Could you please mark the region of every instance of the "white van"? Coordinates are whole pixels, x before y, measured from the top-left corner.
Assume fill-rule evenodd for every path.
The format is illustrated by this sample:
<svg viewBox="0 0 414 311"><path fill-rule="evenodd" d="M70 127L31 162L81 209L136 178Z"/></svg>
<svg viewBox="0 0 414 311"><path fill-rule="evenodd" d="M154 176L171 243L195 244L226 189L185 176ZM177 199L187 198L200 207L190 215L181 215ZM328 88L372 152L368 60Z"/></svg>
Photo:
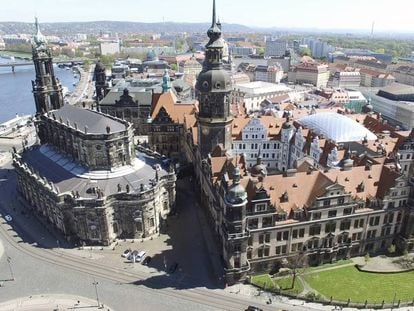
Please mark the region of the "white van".
<svg viewBox="0 0 414 311"><path fill-rule="evenodd" d="M146 255L146 251L140 251L135 257L135 262L141 262L145 256Z"/></svg>

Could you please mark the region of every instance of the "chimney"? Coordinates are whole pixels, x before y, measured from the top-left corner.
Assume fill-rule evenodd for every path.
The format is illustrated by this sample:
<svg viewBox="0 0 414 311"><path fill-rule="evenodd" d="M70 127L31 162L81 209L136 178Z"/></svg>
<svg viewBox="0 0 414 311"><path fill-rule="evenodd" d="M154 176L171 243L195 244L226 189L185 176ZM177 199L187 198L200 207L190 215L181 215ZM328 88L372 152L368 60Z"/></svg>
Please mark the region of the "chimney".
<svg viewBox="0 0 414 311"><path fill-rule="evenodd" d="M366 164L365 165L365 171L370 171L372 166L372 161L371 160L367 160Z"/></svg>

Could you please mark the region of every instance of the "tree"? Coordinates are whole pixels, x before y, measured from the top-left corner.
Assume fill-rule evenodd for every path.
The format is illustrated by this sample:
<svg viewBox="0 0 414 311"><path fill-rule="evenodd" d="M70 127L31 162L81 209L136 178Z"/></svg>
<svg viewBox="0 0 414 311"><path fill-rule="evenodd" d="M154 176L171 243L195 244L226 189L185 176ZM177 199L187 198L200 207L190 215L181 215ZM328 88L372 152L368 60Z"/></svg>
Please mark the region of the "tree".
<svg viewBox="0 0 414 311"><path fill-rule="evenodd" d="M170 66L171 70L176 71L177 71L177 64L174 63L170 64Z"/></svg>
<svg viewBox="0 0 414 311"><path fill-rule="evenodd" d="M106 67L109 67L113 64L115 59L114 56L110 55L101 55L100 58L101 63Z"/></svg>
<svg viewBox="0 0 414 311"><path fill-rule="evenodd" d="M366 253L364 257L365 263L366 265L370 259L370 257L369 253Z"/></svg>
<svg viewBox="0 0 414 311"><path fill-rule="evenodd" d="M396 251L396 247L395 244L391 244L388 248L387 250L390 255L394 255Z"/></svg>
<svg viewBox="0 0 414 311"><path fill-rule="evenodd" d="M304 48L301 48L299 52L301 56L312 56L311 54L311 50L308 48L302 47Z"/></svg>
<svg viewBox="0 0 414 311"><path fill-rule="evenodd" d="M256 49L258 55L264 55L265 51L266 50L262 47L260 47Z"/></svg>
<svg viewBox="0 0 414 311"><path fill-rule="evenodd" d="M291 289L293 289L295 285L296 278L298 274L303 273L306 267L308 267L308 259L307 255L303 252L302 251L298 253L291 257L287 258L287 264L286 266L291 269L292 277L292 282Z"/></svg>

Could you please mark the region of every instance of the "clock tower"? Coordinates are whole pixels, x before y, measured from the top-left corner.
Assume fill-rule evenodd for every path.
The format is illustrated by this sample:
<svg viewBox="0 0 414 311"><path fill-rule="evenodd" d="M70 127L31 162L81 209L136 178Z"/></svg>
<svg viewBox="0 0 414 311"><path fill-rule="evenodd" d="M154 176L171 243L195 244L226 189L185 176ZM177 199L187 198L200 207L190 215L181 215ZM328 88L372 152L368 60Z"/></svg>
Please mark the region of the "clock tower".
<svg viewBox="0 0 414 311"><path fill-rule="evenodd" d="M230 109L231 83L231 79L229 73L223 69L223 55L224 41L221 35L221 25L216 22L216 13L215 0L213 0L213 11L212 24L207 33L209 38L209 41L206 46L205 60L203 64L203 68L198 77L196 87L200 107L198 116L199 132L199 145L202 158L206 158L216 145L222 144L225 150L231 150L231 126L233 119Z"/></svg>

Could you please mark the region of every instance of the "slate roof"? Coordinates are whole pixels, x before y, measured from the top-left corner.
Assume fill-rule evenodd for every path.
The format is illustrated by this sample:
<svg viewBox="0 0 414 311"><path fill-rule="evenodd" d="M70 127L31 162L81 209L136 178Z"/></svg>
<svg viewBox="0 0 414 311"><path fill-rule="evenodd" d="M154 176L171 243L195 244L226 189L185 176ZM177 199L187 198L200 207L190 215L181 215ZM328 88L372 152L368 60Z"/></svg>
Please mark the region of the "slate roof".
<svg viewBox="0 0 414 311"><path fill-rule="evenodd" d="M106 127L109 126L112 132L118 132L125 131L127 128L126 124L120 121L116 120L98 112L86 109L80 108L70 105L64 105L63 107L57 110L52 111L52 115L53 113L58 121L61 118L64 123L66 123L68 119L72 127L76 122L78 129L83 130L86 125L88 129L88 133L95 134L106 134Z"/></svg>
<svg viewBox="0 0 414 311"><path fill-rule="evenodd" d="M156 160L140 153L140 159L147 163L141 168L136 170L132 173L123 176L96 180L78 177L50 159L42 153L37 146L31 150L25 152L22 157L27 164L36 171L41 172L41 176L54 184L57 188L59 193L78 191L81 197L89 198L96 198L96 194L88 193L87 190L92 187L97 187L103 191L106 196L113 194L118 192L118 183L122 186L124 192L128 183L131 192L139 192L141 183L149 187L151 180L155 178L155 171L152 166L156 163L160 163ZM158 172L160 177L168 174L166 170L162 169Z"/></svg>

